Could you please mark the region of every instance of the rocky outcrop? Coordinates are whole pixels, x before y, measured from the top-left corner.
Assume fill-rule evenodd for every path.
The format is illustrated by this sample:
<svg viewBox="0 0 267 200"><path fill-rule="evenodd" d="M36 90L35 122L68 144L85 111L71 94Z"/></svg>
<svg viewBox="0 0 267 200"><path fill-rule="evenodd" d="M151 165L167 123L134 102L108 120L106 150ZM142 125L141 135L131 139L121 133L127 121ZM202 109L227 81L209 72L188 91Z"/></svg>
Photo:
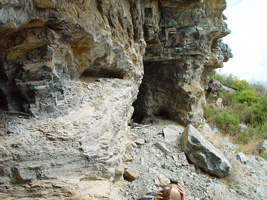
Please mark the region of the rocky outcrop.
<svg viewBox="0 0 267 200"><path fill-rule="evenodd" d="M213 175L215 175L219 177L223 177L229 175L232 170L232 167L228 160L224 155L222 152L221 152L208 141L191 125L189 125L185 130L183 133L182 142L182 149L185 153L191 162L192 162L204 170Z"/></svg>
<svg viewBox="0 0 267 200"><path fill-rule="evenodd" d="M253 150L253 151L258 153L263 154L265 153L266 155L267 151L267 140L264 140L262 141L256 145L254 149Z"/></svg>
<svg viewBox="0 0 267 200"><path fill-rule="evenodd" d="M3 1L1 5L1 25L0 29L1 37L0 74L1 80L0 95L2 99L1 108L14 112L24 112L39 116L42 112L48 113L64 112L80 102L75 96L77 89L72 85L74 80L88 81L93 78L107 78L130 79L135 87L132 93L134 98L144 73L143 83L140 89L138 100L134 103L136 119L149 115L162 115L172 119L178 120L186 124L190 122L197 123L202 119L201 104L205 101L204 92L207 73L215 68L222 67L222 62L227 61L231 54L228 47L222 43L220 39L229 33L222 12L226 8L225 0L209 1L121 1L117 3L110 1L75 2L61 1L57 3L53 0L39 1L40 0L22 1L11 0L13 1ZM143 72L143 61L145 67ZM146 52L143 60L144 51ZM145 50L145 41L147 45Z"/></svg>
<svg viewBox="0 0 267 200"><path fill-rule="evenodd" d="M1 6L1 25L0 32L1 36L0 55L1 61L0 65L1 77L1 95L4 100L0 106L11 112L24 112L38 115L42 112L54 112L58 110L63 112L78 103L77 92L73 82L79 80L83 82L94 81L92 78L131 79L134 88L132 94L134 100L143 72L142 56L145 45L143 39L141 21L141 9L136 2L120 1L119 3L102 1L89 2L63 1L56 2L52 0L42 1L37 0L25 1L15 1L2 1Z"/></svg>
<svg viewBox="0 0 267 200"><path fill-rule="evenodd" d="M1 81L0 86L1 106L1 132L0 161L1 193L7 198L12 195L15 199L33 197L41 199L78 198L82 199L103 198L119 199L113 196L116 184L110 184L116 178L116 170L121 161L127 142L127 125L132 113L132 103L136 98L143 74L143 55L145 48L142 27L142 9L139 1L83 1L25 0L19 1L15 0L7 1L2 0L0 4L0 71ZM106 188L104 193L100 194L96 193L98 188Z"/></svg>
<svg viewBox="0 0 267 200"><path fill-rule="evenodd" d="M205 97L206 95L206 102L215 109L222 107L222 100L223 99L219 98L219 93L222 92L228 93L230 94L234 94L236 91L223 85L218 81L214 79L212 79L208 82Z"/></svg>
<svg viewBox="0 0 267 200"><path fill-rule="evenodd" d="M191 123L199 123L202 118L202 111L201 106L205 101L205 92L207 74L214 69L222 66L223 61L227 61L231 54L228 47L221 43L221 38L230 33L224 21L224 17L222 13L226 6L225 0L209 1L193 0L195 1L166 1L152 2L145 8L144 19L144 35L147 45L144 60L144 77L137 100L134 105L136 118L141 118L148 115L164 116L168 118L177 120L185 124Z"/></svg>
<svg viewBox="0 0 267 200"><path fill-rule="evenodd" d="M131 119L133 112L136 119L141 120L146 117L162 116L186 123L199 123L202 119L201 103L205 101L204 86L207 73L216 67L222 67L222 63L231 55L226 45L222 44L220 39L229 33L222 12L226 6L225 0L210 1L160 0L108 0L0 0L0 140L0 185L1 199L35 198L42 199L121 199L118 194L123 174L120 168L123 159L132 160L131 155L124 153L133 147L131 144L128 124L132 124ZM175 158L177 163L188 164L183 154L177 154ZM139 140L136 145L145 146L147 141ZM167 146L162 141L160 146L168 152Z"/></svg>

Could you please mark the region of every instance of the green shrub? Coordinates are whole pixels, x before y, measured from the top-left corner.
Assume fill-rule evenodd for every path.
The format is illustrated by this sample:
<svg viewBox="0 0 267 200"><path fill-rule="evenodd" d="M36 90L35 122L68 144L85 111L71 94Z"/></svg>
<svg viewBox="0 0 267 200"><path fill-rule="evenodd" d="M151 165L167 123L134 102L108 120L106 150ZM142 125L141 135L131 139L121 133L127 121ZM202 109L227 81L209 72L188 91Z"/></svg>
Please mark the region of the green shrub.
<svg viewBox="0 0 267 200"><path fill-rule="evenodd" d="M266 111L267 113L267 96L266 95L262 97L261 97L258 102L259 103L263 105L265 113Z"/></svg>
<svg viewBox="0 0 267 200"><path fill-rule="evenodd" d="M253 140L257 131L252 127L249 126L247 129L241 132L239 132L238 136L238 140L243 143L248 143L248 142Z"/></svg>
<svg viewBox="0 0 267 200"><path fill-rule="evenodd" d="M218 80L221 84L225 86L230 88L233 83L239 80L238 79L237 77L232 75L233 74L228 74L230 75L216 73L216 74L209 75L211 76L208 78Z"/></svg>
<svg viewBox="0 0 267 200"><path fill-rule="evenodd" d="M213 108L207 106L203 106L204 115L205 119L210 119L210 122L211 120L215 115Z"/></svg>
<svg viewBox="0 0 267 200"><path fill-rule="evenodd" d="M267 139L267 122L266 120L264 124L260 126L260 131L258 135L259 135L260 139Z"/></svg>
<svg viewBox="0 0 267 200"><path fill-rule="evenodd" d="M221 129L222 133L230 134L236 142L246 144L247 148L251 147L251 144L253 144L264 139L267 139L267 97L266 90L263 86L259 84L255 84L249 85L247 81L242 80L238 80L235 76L231 75L215 74L209 77L220 81L224 85L233 89L237 91L235 94L223 91L219 94L223 101L224 111L220 112L214 110L210 107L203 107L204 112L204 116L208 122L214 123L216 125ZM241 130L239 123L244 123L247 125L247 129ZM267 153L259 155L267 160Z"/></svg>
<svg viewBox="0 0 267 200"><path fill-rule="evenodd" d="M228 106L232 105L234 98L235 94L224 91L222 91L221 93L220 91L219 97L223 99L222 100L224 106Z"/></svg>
<svg viewBox="0 0 267 200"><path fill-rule="evenodd" d="M243 103L234 103L228 106L228 110L230 110L234 113L236 113L239 117L240 123L246 123L244 124L251 123L251 118L253 114L253 108L250 106L245 102Z"/></svg>
<svg viewBox="0 0 267 200"><path fill-rule="evenodd" d="M219 112L215 117L215 122L218 127L222 129L225 133L234 134L238 134L239 130L240 132L239 120L239 116L237 114L225 111L221 112Z"/></svg>
<svg viewBox="0 0 267 200"><path fill-rule="evenodd" d="M231 86L231 88L237 91L246 90L251 89L249 83L244 80L236 80L235 82L234 80Z"/></svg>
<svg viewBox="0 0 267 200"><path fill-rule="evenodd" d="M267 113L266 109L267 109L264 105L260 103L257 103L253 105L253 113L251 117L251 123L254 125L260 125L264 124L267 120Z"/></svg>
<svg viewBox="0 0 267 200"><path fill-rule="evenodd" d="M260 96L264 96L266 93L267 92L265 87L259 83L253 83L255 84L250 84L250 87L258 93L259 93Z"/></svg>
<svg viewBox="0 0 267 200"><path fill-rule="evenodd" d="M260 141L266 139L267 139L267 122L264 123L264 124L256 126L248 125L246 129L238 134L238 137L239 141L244 142L242 143L247 143L254 140Z"/></svg>
<svg viewBox="0 0 267 200"><path fill-rule="evenodd" d="M258 95L254 90L250 89L244 89L246 90L241 90L236 93L235 98L236 101L242 103L246 102L249 106L254 103L259 99Z"/></svg>

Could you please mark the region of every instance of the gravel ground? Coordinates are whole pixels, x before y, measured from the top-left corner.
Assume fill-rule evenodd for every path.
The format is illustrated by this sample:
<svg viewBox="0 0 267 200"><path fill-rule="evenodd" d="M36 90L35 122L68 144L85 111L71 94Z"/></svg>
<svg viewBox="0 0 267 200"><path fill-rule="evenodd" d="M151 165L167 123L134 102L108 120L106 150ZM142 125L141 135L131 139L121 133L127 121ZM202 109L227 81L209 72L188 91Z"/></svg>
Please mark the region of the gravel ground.
<svg viewBox="0 0 267 200"><path fill-rule="evenodd" d="M137 171L140 175L133 181L126 181L125 187L121 192L126 199L153 199L154 194L164 185L168 183L170 178L174 179L184 186L187 196L187 200L238 199L267 199L267 175L266 161L259 157L251 156L247 156L247 162L244 164L237 160L235 150L236 146L230 143L224 138L217 138L216 144L221 143L220 148L230 161L234 169L230 176L221 179L208 175L194 165L189 162L180 147L180 141L184 127L167 120L156 119L153 123L147 124L133 124L131 131L131 135L132 145L127 148L125 159L125 163L128 167ZM176 143L165 140L163 132L164 127L174 130L179 134ZM212 138L215 134L208 125L204 125L201 132L208 138Z"/></svg>

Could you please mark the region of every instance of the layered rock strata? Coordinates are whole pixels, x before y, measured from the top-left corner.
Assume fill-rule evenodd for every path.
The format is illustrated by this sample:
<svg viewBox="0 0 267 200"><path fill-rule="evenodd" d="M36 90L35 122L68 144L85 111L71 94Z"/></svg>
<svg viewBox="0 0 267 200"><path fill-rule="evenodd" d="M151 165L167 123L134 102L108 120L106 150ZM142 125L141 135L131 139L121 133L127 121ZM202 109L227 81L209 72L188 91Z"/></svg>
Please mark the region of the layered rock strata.
<svg viewBox="0 0 267 200"><path fill-rule="evenodd" d="M143 55L145 48L142 27L142 8L139 1L87 1L21 0L1 0L0 7L0 73L1 81L0 85L1 107L1 138L0 155L1 197L15 199L31 197L41 199L77 198L81 199L104 198L118 199L112 196L115 190L113 184L109 185L116 177L116 169L120 162L127 143L127 124L133 111L132 104L136 98L143 74ZM105 192L98 194L99 189L104 188Z"/></svg>
<svg viewBox="0 0 267 200"><path fill-rule="evenodd" d="M58 110L64 111L75 104L75 98L76 88L72 86L72 82L81 79L102 78L131 79L136 88L133 92L133 96L135 96L143 74L142 56L145 44L143 40L141 22L141 7L138 8L138 3L125 1L57 1L52 0L42 1L35 0L29 1L14 1L1 1L1 25L0 32L1 36L0 55L1 61L0 66L1 74L1 97L5 100L1 101L1 107L13 112L25 112L37 115L41 112L54 112Z"/></svg>
<svg viewBox="0 0 267 200"><path fill-rule="evenodd" d="M144 36L147 44L146 51L144 58L144 76L138 98L134 105L136 109L135 113L137 118L141 118L150 115L155 115L164 116L186 124L191 123L197 123L201 121L202 115L201 104L205 102L205 97L204 93L206 85L206 78L208 73L216 68L222 67L224 61L227 61L231 55L228 47L221 42L220 38L226 36L229 32L222 13L226 6L225 0L209 1L196 0L194 1L145 1L149 2L144 9Z"/></svg>
<svg viewBox="0 0 267 200"><path fill-rule="evenodd" d="M119 199L115 183L123 177L117 168L122 160L125 149L129 147L128 135L128 125L133 112L133 101L137 118L147 116L160 115L186 123L198 123L202 118L201 104L204 100L204 88L206 75L210 70L222 66L222 62L227 60L230 54L226 46L219 39L229 33L223 21L222 12L226 5L224 0L211 1L157 0L108 0L0 0L0 106L1 110L0 125L0 177L1 197L8 199L30 198L47 199L73 198L80 199ZM143 85L138 90L143 79Z"/></svg>

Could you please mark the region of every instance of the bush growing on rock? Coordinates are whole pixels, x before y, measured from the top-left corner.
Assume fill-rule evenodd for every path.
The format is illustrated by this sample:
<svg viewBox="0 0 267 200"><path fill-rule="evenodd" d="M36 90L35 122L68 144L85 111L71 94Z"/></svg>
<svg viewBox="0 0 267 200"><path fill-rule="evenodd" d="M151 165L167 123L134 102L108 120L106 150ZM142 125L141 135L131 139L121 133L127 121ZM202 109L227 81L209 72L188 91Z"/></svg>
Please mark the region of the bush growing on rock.
<svg viewBox="0 0 267 200"><path fill-rule="evenodd" d="M232 84L233 86L234 82L238 81L238 78L234 76L231 74L227 75L221 74L213 74L208 78L218 80L223 85L230 88Z"/></svg>
<svg viewBox="0 0 267 200"><path fill-rule="evenodd" d="M258 94L252 89L243 89L245 90L240 90L236 93L235 98L236 101L242 103L246 102L248 105L252 105L252 104L257 102L259 98Z"/></svg>
<svg viewBox="0 0 267 200"><path fill-rule="evenodd" d="M224 112L218 112L215 118L215 122L219 128L220 128L225 132L227 132L231 134L235 134L239 132L240 128L239 123L239 116L235 113L230 112L226 111L222 111Z"/></svg>
<svg viewBox="0 0 267 200"><path fill-rule="evenodd" d="M219 97L222 98L223 106L224 106L223 110L214 109L214 107L206 106L203 107L204 112L204 116L208 122L216 125L224 133L232 136L236 142L247 144L246 146L252 146L248 145L267 138L267 101L266 90L263 85L257 84L250 84L244 80L238 80L238 78L232 75L215 74L209 77L219 81L225 86L235 89L236 93L230 93L224 90L219 93ZM241 130L240 123L244 124L246 128L242 129ZM267 157L262 155L260 156Z"/></svg>

